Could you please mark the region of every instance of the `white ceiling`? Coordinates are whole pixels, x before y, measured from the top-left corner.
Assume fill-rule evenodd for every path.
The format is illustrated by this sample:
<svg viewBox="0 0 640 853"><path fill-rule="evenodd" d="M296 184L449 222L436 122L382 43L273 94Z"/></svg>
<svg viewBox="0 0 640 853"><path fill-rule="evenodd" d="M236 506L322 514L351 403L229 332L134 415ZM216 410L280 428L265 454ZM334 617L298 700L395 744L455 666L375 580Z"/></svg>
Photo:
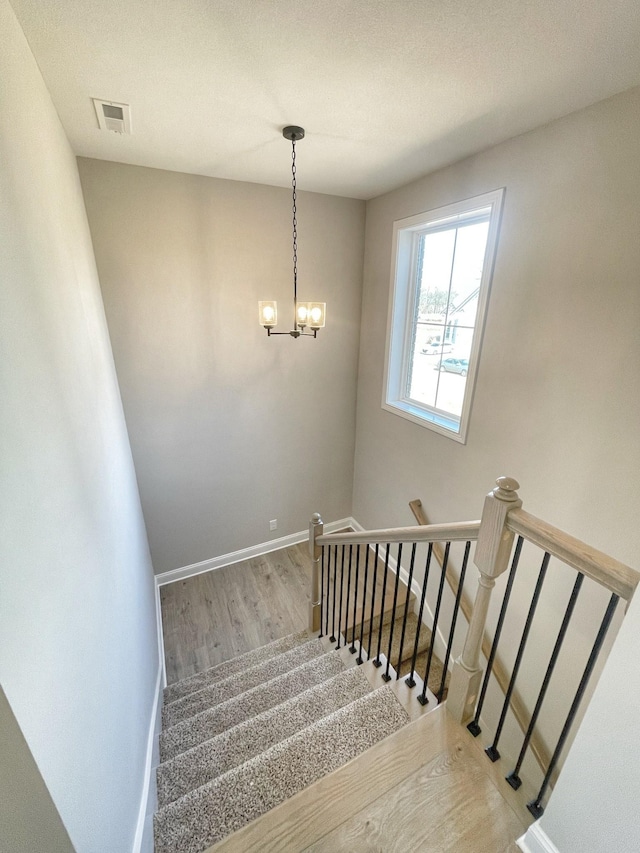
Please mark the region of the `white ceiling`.
<svg viewBox="0 0 640 853"><path fill-rule="evenodd" d="M640 0L11 0L38 62L71 143L77 155L218 177L285 186L290 182L290 144L279 135L283 124L301 124L308 135L298 146L299 188L367 199L463 157L640 83ZM96 97L131 104L133 132L129 137L99 130L91 98Z"/></svg>

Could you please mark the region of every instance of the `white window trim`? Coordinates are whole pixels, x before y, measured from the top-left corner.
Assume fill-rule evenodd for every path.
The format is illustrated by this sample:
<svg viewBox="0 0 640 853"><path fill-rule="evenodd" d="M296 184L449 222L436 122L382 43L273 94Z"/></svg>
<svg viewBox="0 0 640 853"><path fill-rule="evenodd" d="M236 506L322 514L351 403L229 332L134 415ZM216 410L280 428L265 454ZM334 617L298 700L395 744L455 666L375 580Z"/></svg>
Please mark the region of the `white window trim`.
<svg viewBox="0 0 640 853"><path fill-rule="evenodd" d="M395 221L393 231L391 282L390 288L382 408L462 444L466 441L484 329L491 282L493 275L504 195L504 187L496 190L440 208ZM484 265L480 283L478 306L468 374L466 378L465 394L459 424L457 418L429 407L423 407L406 398L407 372L411 356L413 317L410 308L415 302L415 280L414 233L439 222L455 221L471 211L491 207Z"/></svg>

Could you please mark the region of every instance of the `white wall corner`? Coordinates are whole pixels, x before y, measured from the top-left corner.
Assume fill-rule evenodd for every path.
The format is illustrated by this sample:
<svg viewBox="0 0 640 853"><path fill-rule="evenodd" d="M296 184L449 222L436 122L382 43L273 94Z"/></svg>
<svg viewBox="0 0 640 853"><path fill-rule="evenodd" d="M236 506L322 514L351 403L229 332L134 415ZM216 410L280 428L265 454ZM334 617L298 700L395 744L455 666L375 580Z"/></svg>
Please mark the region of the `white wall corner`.
<svg viewBox="0 0 640 853"><path fill-rule="evenodd" d="M153 703L148 732L143 782L135 835L131 853L140 853L144 849L148 849L148 844L143 848L145 829L149 831L149 823L147 819L148 814L156 810L157 802L155 786L153 782L154 766L154 755L161 715L162 699L162 690L164 674L164 654L162 650L161 658L159 662L158 670L153 698ZM154 802L150 801L153 796Z"/></svg>
<svg viewBox="0 0 640 853"><path fill-rule="evenodd" d="M517 840L516 844L523 853L561 853L555 845L549 838L541 827L539 821L535 821L529 828L525 834Z"/></svg>

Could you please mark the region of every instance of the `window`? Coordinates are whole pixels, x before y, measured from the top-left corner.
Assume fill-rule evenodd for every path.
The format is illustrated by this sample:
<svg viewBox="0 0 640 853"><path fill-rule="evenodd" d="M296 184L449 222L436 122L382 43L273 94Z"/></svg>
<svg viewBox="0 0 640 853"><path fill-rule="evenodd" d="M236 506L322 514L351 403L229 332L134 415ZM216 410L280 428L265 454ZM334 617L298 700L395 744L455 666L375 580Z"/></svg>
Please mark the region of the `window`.
<svg viewBox="0 0 640 853"><path fill-rule="evenodd" d="M466 437L496 246L504 190L500 189L465 201L395 222L392 277L388 329L385 387L382 406L386 409L464 443Z"/></svg>

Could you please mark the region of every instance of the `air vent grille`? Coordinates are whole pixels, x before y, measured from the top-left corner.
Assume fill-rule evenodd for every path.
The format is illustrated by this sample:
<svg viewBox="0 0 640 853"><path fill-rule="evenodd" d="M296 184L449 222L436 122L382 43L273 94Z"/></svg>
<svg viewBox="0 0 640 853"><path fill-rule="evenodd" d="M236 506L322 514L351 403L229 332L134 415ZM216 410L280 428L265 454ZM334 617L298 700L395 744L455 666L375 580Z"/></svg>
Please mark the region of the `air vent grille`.
<svg viewBox="0 0 640 853"><path fill-rule="evenodd" d="M93 99L95 109L100 129L111 131L122 134L131 134L131 125L130 106L126 104L98 99Z"/></svg>

